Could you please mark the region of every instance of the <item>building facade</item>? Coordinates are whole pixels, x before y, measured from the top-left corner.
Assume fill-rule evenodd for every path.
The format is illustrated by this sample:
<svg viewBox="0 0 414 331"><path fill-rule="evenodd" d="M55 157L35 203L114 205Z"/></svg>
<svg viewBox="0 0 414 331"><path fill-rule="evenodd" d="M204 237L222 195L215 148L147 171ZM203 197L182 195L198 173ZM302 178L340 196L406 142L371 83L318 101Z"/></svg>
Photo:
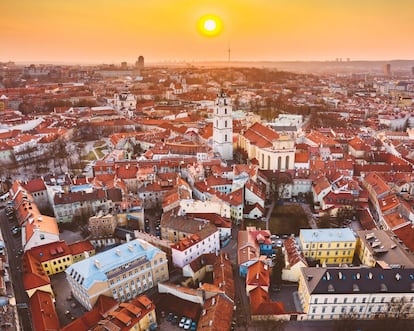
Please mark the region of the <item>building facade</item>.
<svg viewBox="0 0 414 331"><path fill-rule="evenodd" d="M298 295L305 315L300 318L314 320L326 320L351 318L352 319L409 318L414 318L414 282L414 269L391 269L369 268L303 268L299 281Z"/></svg>
<svg viewBox="0 0 414 331"><path fill-rule="evenodd" d="M161 281L165 281L169 279L167 255L162 251L143 240L137 239L128 242L84 260L73 264L66 271L66 277L70 286L74 296L86 309L91 310L100 295L110 296L120 302L124 302L136 297L147 290L155 286Z"/></svg>
<svg viewBox="0 0 414 331"><path fill-rule="evenodd" d="M307 259L317 261L321 264L341 264L352 263L356 245L356 239L351 229L349 228L336 228L332 229L300 229L299 239L303 254Z"/></svg>

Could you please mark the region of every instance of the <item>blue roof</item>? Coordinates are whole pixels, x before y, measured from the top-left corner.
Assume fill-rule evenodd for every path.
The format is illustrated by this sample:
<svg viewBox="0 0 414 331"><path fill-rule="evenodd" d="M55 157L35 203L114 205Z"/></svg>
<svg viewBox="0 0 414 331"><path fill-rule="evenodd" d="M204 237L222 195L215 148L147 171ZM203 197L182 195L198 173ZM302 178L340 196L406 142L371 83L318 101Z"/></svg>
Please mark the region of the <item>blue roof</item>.
<svg viewBox="0 0 414 331"><path fill-rule="evenodd" d="M356 240L355 236L353 232L350 228L331 228L327 229L300 229L300 236L302 237L304 242L348 242Z"/></svg>
<svg viewBox="0 0 414 331"><path fill-rule="evenodd" d="M106 281L108 278L106 274L114 269L133 261L137 260L140 258L151 261L157 253L162 251L143 240L139 239L135 239L127 243L119 245L109 250L95 255L91 257L73 264L65 270L67 276L75 273L79 274L79 279L84 279L82 284L84 288L88 289L97 281ZM99 262L99 268L96 266Z"/></svg>
<svg viewBox="0 0 414 331"><path fill-rule="evenodd" d="M92 184L84 184L82 185L72 186L70 190L72 192L87 191L92 189L93 188Z"/></svg>

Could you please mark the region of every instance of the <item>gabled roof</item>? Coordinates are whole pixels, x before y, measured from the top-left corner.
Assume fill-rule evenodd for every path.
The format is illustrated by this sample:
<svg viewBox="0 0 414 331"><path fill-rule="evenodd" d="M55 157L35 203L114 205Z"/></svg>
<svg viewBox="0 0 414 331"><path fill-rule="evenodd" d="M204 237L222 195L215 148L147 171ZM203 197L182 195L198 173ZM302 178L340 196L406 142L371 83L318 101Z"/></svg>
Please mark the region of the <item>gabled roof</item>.
<svg viewBox="0 0 414 331"><path fill-rule="evenodd" d="M254 286L259 287L266 287L270 286L270 275L269 266L263 262L261 261L257 261L257 262L249 266L246 279L246 285Z"/></svg>
<svg viewBox="0 0 414 331"><path fill-rule="evenodd" d="M213 331L230 330L232 320L233 316L233 302L229 300L223 295L216 295L206 301L203 307L203 311L199 319L197 327L197 331Z"/></svg>
<svg viewBox="0 0 414 331"><path fill-rule="evenodd" d="M273 142L279 139L279 134L275 131L270 128L265 126L258 122L256 122L244 133L244 137L248 140L253 144L261 148L271 147L273 146Z"/></svg>
<svg viewBox="0 0 414 331"><path fill-rule="evenodd" d="M267 292L260 287L258 287L249 292L250 305L251 315L271 315L286 314L284 306L282 302L274 302L270 300L268 292Z"/></svg>
<svg viewBox="0 0 414 331"><path fill-rule="evenodd" d="M85 252L94 250L94 246L91 244L89 240L85 240L83 241L78 241L74 243L69 244L68 247L72 255L77 255L82 253Z"/></svg>
<svg viewBox="0 0 414 331"><path fill-rule="evenodd" d="M36 291L34 295L30 299L30 308L32 319L33 327L35 331L57 331L60 329L58 316L57 315L53 299L50 293L41 291Z"/></svg>
<svg viewBox="0 0 414 331"><path fill-rule="evenodd" d="M52 260L60 258L71 254L70 250L65 241L57 241L32 248L24 253L30 255L34 258L41 263Z"/></svg>

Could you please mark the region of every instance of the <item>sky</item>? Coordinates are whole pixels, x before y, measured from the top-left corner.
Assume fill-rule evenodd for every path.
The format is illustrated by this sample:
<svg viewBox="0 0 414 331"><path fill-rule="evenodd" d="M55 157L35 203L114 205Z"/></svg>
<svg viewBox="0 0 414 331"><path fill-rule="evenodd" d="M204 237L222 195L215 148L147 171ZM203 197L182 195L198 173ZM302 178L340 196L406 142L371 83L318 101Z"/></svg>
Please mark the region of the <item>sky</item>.
<svg viewBox="0 0 414 331"><path fill-rule="evenodd" d="M0 61L33 62L108 63L135 62L139 55L144 55L145 62L180 61L227 61L229 47L231 61L283 61L334 60L338 58L356 60L414 59L414 0L212 0L208 1L196 0L0 0ZM208 14L215 15L222 20L222 32L216 36L204 36L197 27L198 18Z"/></svg>

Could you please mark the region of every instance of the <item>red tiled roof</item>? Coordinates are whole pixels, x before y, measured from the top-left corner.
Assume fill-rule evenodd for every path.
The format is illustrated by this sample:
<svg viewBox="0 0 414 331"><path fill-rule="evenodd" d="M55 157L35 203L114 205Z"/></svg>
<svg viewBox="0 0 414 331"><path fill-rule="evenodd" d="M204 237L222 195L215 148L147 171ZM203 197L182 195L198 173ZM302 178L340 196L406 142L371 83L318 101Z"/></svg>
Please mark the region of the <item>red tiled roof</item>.
<svg viewBox="0 0 414 331"><path fill-rule="evenodd" d="M89 240L85 240L83 241L79 241L68 245L68 247L72 255L77 255L87 251L91 251L94 250L94 246L91 244Z"/></svg>
<svg viewBox="0 0 414 331"><path fill-rule="evenodd" d="M410 249L413 254L414 252L414 229L411 224L407 224L406 226L400 228L393 231L394 233L404 244L406 246Z"/></svg>
<svg viewBox="0 0 414 331"><path fill-rule="evenodd" d="M39 178L23 183L22 182L22 186L31 193L46 190L46 187L44 183L43 179Z"/></svg>
<svg viewBox="0 0 414 331"><path fill-rule="evenodd" d="M270 285L270 275L269 266L261 261L257 261L257 262L249 266L246 279L246 285L254 286L258 287L262 286L269 287Z"/></svg>
<svg viewBox="0 0 414 331"><path fill-rule="evenodd" d="M34 295L30 299L30 308L32 320L34 331L51 331L60 329L58 316L56 312L54 303L51 294L46 292L40 291L36 291Z"/></svg>
<svg viewBox="0 0 414 331"><path fill-rule="evenodd" d="M275 131L270 128L265 126L258 122L256 122L244 133L244 137L251 142L250 143L262 148L269 147L273 146L273 142L279 139L279 134Z"/></svg>
<svg viewBox="0 0 414 331"><path fill-rule="evenodd" d="M283 303L281 302L273 302L270 300L268 292L259 287L258 287L249 292L249 296L251 312L252 315L271 315L286 314Z"/></svg>

